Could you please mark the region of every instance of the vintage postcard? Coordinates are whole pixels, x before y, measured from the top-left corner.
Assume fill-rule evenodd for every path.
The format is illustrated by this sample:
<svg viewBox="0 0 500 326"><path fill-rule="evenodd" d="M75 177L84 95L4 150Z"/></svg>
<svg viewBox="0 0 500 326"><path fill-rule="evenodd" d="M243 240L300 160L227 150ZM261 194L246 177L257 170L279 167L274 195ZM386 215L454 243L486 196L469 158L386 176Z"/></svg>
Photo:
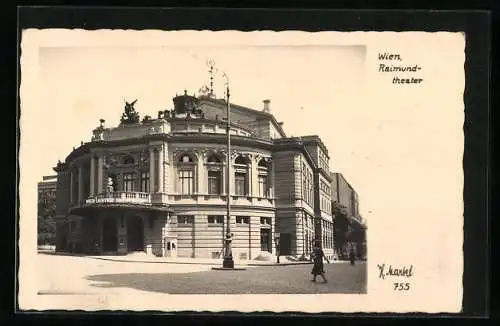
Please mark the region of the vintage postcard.
<svg viewBox="0 0 500 326"><path fill-rule="evenodd" d="M19 306L22 310L77 310L295 312L460 312L462 306L463 244L463 154L465 33L379 32L168 31L28 29L21 33L20 139Z"/></svg>

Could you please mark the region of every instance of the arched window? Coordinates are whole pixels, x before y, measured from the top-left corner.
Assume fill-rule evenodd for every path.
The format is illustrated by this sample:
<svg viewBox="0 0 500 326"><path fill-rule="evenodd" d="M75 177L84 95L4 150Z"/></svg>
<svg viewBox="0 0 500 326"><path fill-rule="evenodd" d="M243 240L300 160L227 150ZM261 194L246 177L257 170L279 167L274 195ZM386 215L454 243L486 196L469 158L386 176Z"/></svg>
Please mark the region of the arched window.
<svg viewBox="0 0 500 326"><path fill-rule="evenodd" d="M122 177L123 179L123 191L128 192L137 191L136 188L137 188L136 184L137 176L135 172L128 171L130 172L125 172ZM135 164L135 162L134 158L130 155L125 155L127 156L123 157L122 163L125 165L131 165Z"/></svg>
<svg viewBox="0 0 500 326"><path fill-rule="evenodd" d="M191 155L187 154L182 154L184 155L179 156L177 163L178 182L178 186L179 192L183 195L190 195L194 193L194 187L195 163L195 159Z"/></svg>
<svg viewBox="0 0 500 326"><path fill-rule="evenodd" d="M258 166L258 196L261 197L268 197L268 162L264 158L259 161Z"/></svg>
<svg viewBox="0 0 500 326"><path fill-rule="evenodd" d="M207 181L208 187L208 193L212 195L220 195L222 192L222 163L219 157L215 154L211 154L207 159L208 182Z"/></svg>
<svg viewBox="0 0 500 326"><path fill-rule="evenodd" d="M128 155L123 158L123 164L126 165L134 164L135 162L134 158L132 156Z"/></svg>
<svg viewBox="0 0 500 326"><path fill-rule="evenodd" d="M221 161L219 157L217 155L213 154L209 156L207 160L208 163L221 163Z"/></svg>
<svg viewBox="0 0 500 326"><path fill-rule="evenodd" d="M144 192L148 193L149 191L150 179L150 175L149 171L144 171L140 173L141 187L141 191Z"/></svg>
<svg viewBox="0 0 500 326"><path fill-rule="evenodd" d="M248 159L241 155L236 158L234 166L235 170L234 175L235 181L235 196L247 196L249 191L248 186L248 163L249 163Z"/></svg>

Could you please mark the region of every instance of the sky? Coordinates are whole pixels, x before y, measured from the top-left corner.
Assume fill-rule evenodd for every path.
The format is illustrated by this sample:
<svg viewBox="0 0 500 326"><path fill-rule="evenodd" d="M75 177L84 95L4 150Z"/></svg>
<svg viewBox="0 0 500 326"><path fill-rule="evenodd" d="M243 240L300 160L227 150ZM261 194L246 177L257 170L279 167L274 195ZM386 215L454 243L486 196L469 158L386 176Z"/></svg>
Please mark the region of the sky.
<svg viewBox="0 0 500 326"><path fill-rule="evenodd" d="M216 67L220 72L215 79L215 90L218 97L224 96L224 80L222 72L228 75L232 102L257 109L263 108L263 99L271 99L271 112L281 121L288 136L319 135L329 150L331 170L343 172L362 197L362 181L356 179L357 169L362 168L352 164L353 160L365 158L362 150L358 150L352 140L363 127L362 111L359 101L363 86L366 50L364 46L346 46L324 45L301 46L295 45L229 46L216 46L75 47L42 47L39 51L39 70L43 109L38 114L50 114L54 118L46 122L38 135L39 142L46 145L39 148L39 176L54 174L52 168L59 160L63 161L70 151L82 141L89 141L92 129L96 127L100 118L106 119L106 126L116 126L123 111L124 101L137 100L136 109L142 116L146 114L156 117L156 111L172 108L172 98L186 89L189 94L198 93L199 88L210 81L206 60L213 59ZM318 120L329 122L318 129Z"/></svg>
<svg viewBox="0 0 500 326"><path fill-rule="evenodd" d="M231 102L258 109L262 108L264 99L269 99L272 114L281 121L288 136L319 135L328 149L331 171L342 173L358 193L362 218L389 218L395 221L412 210L416 215L422 201L432 201L431 211L422 213L430 218L444 214L442 202L452 203L460 194L460 182L462 175L461 156L463 152L463 78L456 73L463 72L463 51L447 52L442 44L448 44L457 50L457 36L450 33L439 38L432 35L419 35L419 47L409 47L408 42L416 39L416 35L366 33L355 36L349 33L261 32L256 33L179 31L175 32L148 31L96 32L64 30L46 34L25 51L37 55L26 57L21 69L30 76L24 88L31 96L22 95L21 110L25 115L20 129L24 128L25 158L37 163L29 169L29 176L41 180L44 175L54 174L52 167L82 141L89 141L101 118L106 120L106 126L117 126L125 103L137 99L136 108L140 114L155 117L158 111L173 108L172 98L186 90L192 95L210 80L206 60L213 59L219 72L215 81L215 93L223 97L224 81L221 71L229 77ZM418 63L424 68L419 74L426 82L417 86L393 85L391 74L378 73L378 53L399 49L404 64L412 65ZM434 193L430 194L428 180L433 179ZM450 76L455 76L453 85L449 83ZM450 213L458 208L450 204Z"/></svg>

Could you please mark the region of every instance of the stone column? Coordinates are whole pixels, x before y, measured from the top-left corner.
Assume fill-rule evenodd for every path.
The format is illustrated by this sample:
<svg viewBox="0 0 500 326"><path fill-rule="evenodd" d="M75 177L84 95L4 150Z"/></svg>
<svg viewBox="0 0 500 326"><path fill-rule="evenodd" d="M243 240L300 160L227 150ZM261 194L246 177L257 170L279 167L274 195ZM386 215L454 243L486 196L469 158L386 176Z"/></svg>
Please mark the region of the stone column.
<svg viewBox="0 0 500 326"><path fill-rule="evenodd" d="M164 192L163 191L164 178L163 180L164 172L164 158L163 160L164 151L163 146L159 148L158 155L158 192L160 193Z"/></svg>
<svg viewBox="0 0 500 326"><path fill-rule="evenodd" d="M95 160L93 156L90 159L90 185L89 196L94 196L95 192Z"/></svg>
<svg viewBox="0 0 500 326"><path fill-rule="evenodd" d="M272 160L270 161L271 167L270 171L268 171L268 180L270 180L270 182L268 186L268 188L270 187L269 195L271 198L275 198L275 162Z"/></svg>
<svg viewBox="0 0 500 326"><path fill-rule="evenodd" d="M154 151L151 147L149 150L150 154L150 166L149 170L150 186L150 193L152 193L156 192L155 189L155 158Z"/></svg>
<svg viewBox="0 0 500 326"><path fill-rule="evenodd" d="M259 156L254 156L256 157L252 157L250 171L250 180L251 180L250 184L251 186L250 190L250 194L253 198L258 196L258 191L259 187L258 182L258 164Z"/></svg>
<svg viewBox="0 0 500 326"><path fill-rule="evenodd" d="M80 164L78 167L78 203L79 203L84 199L83 188L83 168Z"/></svg>
<svg viewBox="0 0 500 326"><path fill-rule="evenodd" d="M199 152L196 170L197 168L197 176L195 181L196 183L196 191L198 194L203 193L208 193L207 182L207 178L205 174L204 161L204 154L201 152Z"/></svg>
<svg viewBox="0 0 500 326"><path fill-rule="evenodd" d="M98 166L97 171L98 175L97 184L98 182L97 188L97 192L98 194L102 192L103 192L103 158L104 157L100 156L98 158Z"/></svg>
<svg viewBox="0 0 500 326"><path fill-rule="evenodd" d="M244 195L251 198L253 191L252 183L253 177L253 163L251 157L250 157L248 161L249 162L247 165L247 183L246 181L247 193Z"/></svg>
<svg viewBox="0 0 500 326"><path fill-rule="evenodd" d="M73 168L70 168L69 172L70 174L70 204L71 206L74 202L74 173Z"/></svg>

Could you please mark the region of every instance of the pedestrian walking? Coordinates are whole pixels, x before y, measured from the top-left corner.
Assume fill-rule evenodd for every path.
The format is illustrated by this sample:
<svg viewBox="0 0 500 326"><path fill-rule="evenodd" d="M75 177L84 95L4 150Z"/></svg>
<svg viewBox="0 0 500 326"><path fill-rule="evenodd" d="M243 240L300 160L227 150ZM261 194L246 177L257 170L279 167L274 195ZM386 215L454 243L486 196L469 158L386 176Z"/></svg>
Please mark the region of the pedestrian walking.
<svg viewBox="0 0 500 326"><path fill-rule="evenodd" d="M280 246L279 242L276 242L276 247L277 261L278 265L280 262Z"/></svg>
<svg viewBox="0 0 500 326"><path fill-rule="evenodd" d="M349 257L350 259L350 264L353 265L355 264L355 255L354 250L351 249Z"/></svg>
<svg viewBox="0 0 500 326"><path fill-rule="evenodd" d="M319 274L323 278L323 283L327 283L327 280L324 274L324 268L323 259L326 259L327 262L330 263L328 259L326 257L318 242L317 241L314 245L313 251L311 257L313 261L313 268L311 273L313 276L312 282L316 282L316 279Z"/></svg>

